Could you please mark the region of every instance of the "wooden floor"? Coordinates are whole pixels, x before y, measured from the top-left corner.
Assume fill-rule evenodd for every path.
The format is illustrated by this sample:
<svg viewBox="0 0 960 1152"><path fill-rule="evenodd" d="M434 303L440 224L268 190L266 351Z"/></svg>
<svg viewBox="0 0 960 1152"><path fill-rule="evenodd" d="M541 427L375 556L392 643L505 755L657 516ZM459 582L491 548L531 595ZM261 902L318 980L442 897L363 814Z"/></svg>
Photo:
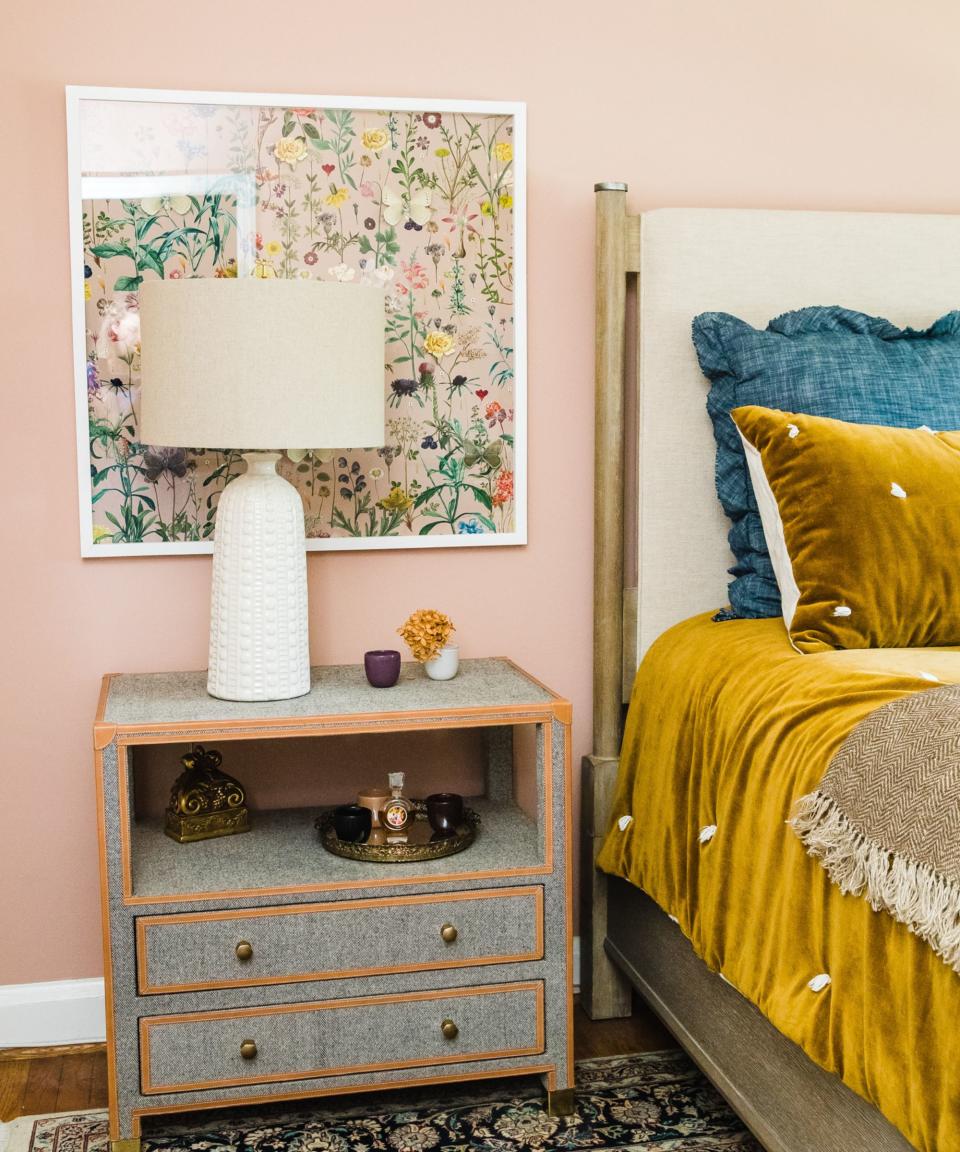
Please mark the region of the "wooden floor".
<svg viewBox="0 0 960 1152"><path fill-rule="evenodd" d="M20 1049L0 1050L0 1121L7 1121L21 1115L106 1107L107 1091L105 1045L90 1045L69 1049Z"/></svg>
<svg viewBox="0 0 960 1152"><path fill-rule="evenodd" d="M605 1021L591 1021L578 1003L575 1008L574 1025L575 1060L581 1060L646 1051L654 1051L677 1048L676 1041L642 1000L635 996L632 1017Z"/></svg>
<svg viewBox="0 0 960 1152"><path fill-rule="evenodd" d="M107 1097L105 1048L100 1046L79 1046L74 1049L18 1049L0 1050L0 1122L23 1115L106 1107ZM633 1016L627 1019L598 1022L591 1021L578 1005L575 1014L575 1053L577 1060L675 1047L675 1042L643 1004L635 1003Z"/></svg>

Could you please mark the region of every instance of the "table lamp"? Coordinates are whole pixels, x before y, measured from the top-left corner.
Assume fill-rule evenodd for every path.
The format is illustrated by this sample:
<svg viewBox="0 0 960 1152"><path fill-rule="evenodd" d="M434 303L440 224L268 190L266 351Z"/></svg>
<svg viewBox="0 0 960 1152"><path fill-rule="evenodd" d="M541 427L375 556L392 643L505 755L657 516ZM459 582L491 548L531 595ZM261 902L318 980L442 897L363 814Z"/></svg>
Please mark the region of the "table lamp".
<svg viewBox="0 0 960 1152"><path fill-rule="evenodd" d="M215 525L207 692L218 698L240 701L281 700L303 695L310 689L304 511L300 495L275 469L282 449L381 445L384 441L384 294L380 287L310 281L213 278L147 282L141 287L141 440L152 445L242 449L248 470L228 484L220 496Z"/></svg>

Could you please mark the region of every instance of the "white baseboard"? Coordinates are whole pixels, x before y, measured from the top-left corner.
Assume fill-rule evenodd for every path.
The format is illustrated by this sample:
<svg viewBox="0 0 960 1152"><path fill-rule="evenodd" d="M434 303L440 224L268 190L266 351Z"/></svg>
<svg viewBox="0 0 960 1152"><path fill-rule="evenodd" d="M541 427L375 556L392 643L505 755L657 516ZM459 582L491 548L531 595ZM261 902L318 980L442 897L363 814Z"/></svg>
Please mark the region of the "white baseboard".
<svg viewBox="0 0 960 1152"><path fill-rule="evenodd" d="M15 1047L32 1047L101 1042L105 1040L104 982L102 978L94 978L0 986L0 1048Z"/></svg>
<svg viewBox="0 0 960 1152"><path fill-rule="evenodd" d="M104 982L101 978L0 986L0 1048L49 1046L101 1042L105 1040ZM580 938L575 936L573 942L573 980L575 991L580 991Z"/></svg>

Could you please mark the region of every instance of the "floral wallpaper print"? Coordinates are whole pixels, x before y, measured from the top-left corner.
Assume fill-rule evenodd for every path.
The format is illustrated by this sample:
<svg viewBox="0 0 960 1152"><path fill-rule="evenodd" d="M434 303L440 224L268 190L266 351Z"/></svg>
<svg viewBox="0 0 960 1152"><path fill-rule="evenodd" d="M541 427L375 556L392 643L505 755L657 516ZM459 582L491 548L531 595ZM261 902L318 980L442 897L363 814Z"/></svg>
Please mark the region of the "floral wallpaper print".
<svg viewBox="0 0 960 1152"><path fill-rule="evenodd" d="M189 276L236 274L236 198L213 194L198 196L170 196L85 202L83 216L85 256L84 270L88 352L86 374L93 538L94 544L201 541L212 536L218 492L245 467L239 454L156 446L142 443L138 437L139 339L138 288L150 275L173 279Z"/></svg>
<svg viewBox="0 0 960 1152"><path fill-rule="evenodd" d="M320 451L290 445L280 467L304 498L306 534L315 547L373 538L473 541L513 533L517 525L514 230L515 144L512 116L458 112L176 105L184 171L209 178L206 192L83 201L87 397L93 539L97 546L202 542L211 538L219 493L244 467L238 452L152 446L139 440L139 287L147 278L234 277L248 269L259 278L307 278L382 285L385 293L385 445ZM139 159L139 174L169 183L172 174Z"/></svg>

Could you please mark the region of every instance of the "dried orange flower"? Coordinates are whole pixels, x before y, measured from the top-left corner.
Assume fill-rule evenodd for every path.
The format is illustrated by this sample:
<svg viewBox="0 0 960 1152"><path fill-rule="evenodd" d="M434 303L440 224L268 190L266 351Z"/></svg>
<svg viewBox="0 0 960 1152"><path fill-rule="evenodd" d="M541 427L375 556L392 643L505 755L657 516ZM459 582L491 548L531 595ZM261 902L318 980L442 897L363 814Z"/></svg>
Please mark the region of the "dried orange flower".
<svg viewBox="0 0 960 1152"><path fill-rule="evenodd" d="M420 662L425 662L435 657L446 644L455 627L451 620L443 613L430 609L421 609L414 612L397 631L408 645L414 658Z"/></svg>

